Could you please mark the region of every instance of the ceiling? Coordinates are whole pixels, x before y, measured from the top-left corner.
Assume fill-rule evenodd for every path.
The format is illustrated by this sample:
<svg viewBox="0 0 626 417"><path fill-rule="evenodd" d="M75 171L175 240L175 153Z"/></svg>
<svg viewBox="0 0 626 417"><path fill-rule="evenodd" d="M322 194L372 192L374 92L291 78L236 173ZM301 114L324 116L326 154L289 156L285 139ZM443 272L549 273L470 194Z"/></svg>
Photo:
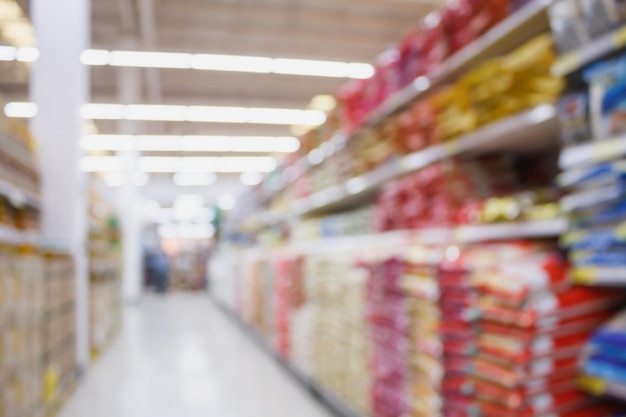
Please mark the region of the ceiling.
<svg viewBox="0 0 626 417"><path fill-rule="evenodd" d="M432 0L299 0L92 0L92 48L110 50L123 49L261 56L344 61L349 62L372 62L385 47L399 40L418 20L437 5ZM338 78L171 69L141 69L141 103L186 104L304 108L315 95L335 92L347 80ZM288 126L170 122L138 122L135 128L138 134L285 135L291 133ZM92 102L112 103L117 102L120 67L91 67ZM0 87L9 98L19 100L27 97L27 74L20 63L0 63ZM143 190L147 197L166 202L172 199L171 193L186 192L161 179ZM118 133L118 122L98 121L96 125L100 134ZM230 177L224 179L232 189L234 183ZM19 0L27 10L27 0ZM215 190L222 192L223 187L215 186Z"/></svg>

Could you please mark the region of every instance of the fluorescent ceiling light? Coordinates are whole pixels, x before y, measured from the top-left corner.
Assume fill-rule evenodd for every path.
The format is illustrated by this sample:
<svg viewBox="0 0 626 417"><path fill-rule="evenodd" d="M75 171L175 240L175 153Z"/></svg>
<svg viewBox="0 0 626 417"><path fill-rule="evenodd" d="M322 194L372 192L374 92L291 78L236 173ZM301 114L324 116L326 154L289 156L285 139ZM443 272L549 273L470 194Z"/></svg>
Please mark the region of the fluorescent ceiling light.
<svg viewBox="0 0 626 417"><path fill-rule="evenodd" d="M90 50L86 50L81 53L80 59L82 64L92 66L104 66L110 64L110 52L106 50L98 50L92 49Z"/></svg>
<svg viewBox="0 0 626 417"><path fill-rule="evenodd" d="M140 172L153 173L201 172L229 172L238 173L251 171L258 172L272 172L277 166L275 159L271 157L140 157L138 163ZM103 157L95 156L88 156L82 158L80 165L82 170L86 172L101 172L122 171L122 159L115 156L107 156Z"/></svg>
<svg viewBox="0 0 626 417"><path fill-rule="evenodd" d="M84 119L99 120L123 120L125 115L125 106L118 104L87 104L83 106L81 113Z"/></svg>
<svg viewBox="0 0 626 417"><path fill-rule="evenodd" d="M126 105L124 111L124 118L128 120L159 121L185 121L186 119L187 106L165 105Z"/></svg>
<svg viewBox="0 0 626 417"><path fill-rule="evenodd" d="M287 59L274 59L273 64L273 72L280 74L300 75L344 78L348 76L349 72L349 64L344 62L323 61L315 60Z"/></svg>
<svg viewBox="0 0 626 417"><path fill-rule="evenodd" d="M244 185L252 186L257 185L261 183L263 178L261 174L257 172L245 172L240 175L240 182Z"/></svg>
<svg viewBox="0 0 626 417"><path fill-rule="evenodd" d="M124 184L125 180L125 177L123 173L119 172L109 172L104 175L104 180L105 184L109 187L120 187Z"/></svg>
<svg viewBox="0 0 626 417"><path fill-rule="evenodd" d="M326 116L324 112L317 110L283 109L279 108L255 108L212 106L151 105L130 105L91 103L83 106L81 113L83 118L93 120L126 120L149 121L178 121L201 122L230 123L274 124L283 125L305 125L316 126L325 122ZM5 113L8 117L25 118L34 117L33 110L38 107L33 103L10 103L6 105L27 106L30 111L7 113L5 108Z"/></svg>
<svg viewBox="0 0 626 417"><path fill-rule="evenodd" d="M220 55L208 54L195 54L191 60L191 68L199 70L210 70L221 71L244 72L269 73L272 71L273 59L265 57L241 56Z"/></svg>
<svg viewBox="0 0 626 417"><path fill-rule="evenodd" d="M248 109L241 107L229 107L207 106L191 106L187 108L186 121L199 122L233 123L249 123L248 118Z"/></svg>
<svg viewBox="0 0 626 417"><path fill-rule="evenodd" d="M233 72L262 73L270 73L292 75L364 79L369 78L375 73L372 65L365 63L352 63L335 61L247 56L224 55L216 54L200 54L169 52L106 50L88 49L81 53L80 61L85 65L94 66L114 66L152 68L187 69ZM21 48L16 48L9 46L0 46L0 60L31 62L37 61L39 57L39 50L33 47Z"/></svg>
<svg viewBox="0 0 626 417"><path fill-rule="evenodd" d="M17 58L17 48L10 46L0 46L0 61L15 61Z"/></svg>
<svg viewBox="0 0 626 417"><path fill-rule="evenodd" d="M204 173L200 172L179 172L173 175L173 179L174 183L178 186L209 186L214 184L217 180L217 176L215 173L209 172Z"/></svg>
<svg viewBox="0 0 626 417"><path fill-rule="evenodd" d="M116 66L135 67L158 68L174 68L183 69L190 68L192 55L185 53L153 52L131 51L110 51L109 65Z"/></svg>
<svg viewBox="0 0 626 417"><path fill-rule="evenodd" d="M188 136L166 135L141 135L137 136L127 135L87 135L81 139L81 148L86 151L122 151L134 149L149 152L230 152L253 153L291 153L297 151L300 146L299 140L294 137L239 136L234 137L226 136Z"/></svg>
<svg viewBox="0 0 626 417"><path fill-rule="evenodd" d="M21 62L35 62L39 59L40 53L38 49L34 47L22 47L17 49L17 54L16 59Z"/></svg>
<svg viewBox="0 0 626 417"><path fill-rule="evenodd" d="M6 104L4 108L4 112L7 117L16 118L32 118L36 116L38 112L38 108L36 104L32 103L24 102L12 102Z"/></svg>

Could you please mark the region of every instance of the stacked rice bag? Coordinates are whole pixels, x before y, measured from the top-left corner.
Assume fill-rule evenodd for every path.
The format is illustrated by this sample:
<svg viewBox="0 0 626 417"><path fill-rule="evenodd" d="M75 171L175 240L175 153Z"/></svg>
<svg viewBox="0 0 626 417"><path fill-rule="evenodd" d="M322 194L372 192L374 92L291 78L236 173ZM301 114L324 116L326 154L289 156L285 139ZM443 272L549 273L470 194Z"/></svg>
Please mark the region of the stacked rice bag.
<svg viewBox="0 0 626 417"><path fill-rule="evenodd" d="M479 301L481 333L477 340L477 351L474 361L474 397L478 409L484 417L556 415L565 416L585 410L596 410L594 401L576 388L577 358L591 332L611 315L616 304L621 302L622 294L614 291L570 286L568 279L568 265L554 249L535 244L502 245L492 252L495 262L486 267L482 266L473 270L474 282L481 288Z"/></svg>
<svg viewBox="0 0 626 417"><path fill-rule="evenodd" d="M364 312L367 280L367 275L355 266L354 257L347 252L334 255L308 256L306 263L307 294L313 309L310 341L313 345L311 353L313 376L323 387L332 391L347 404L364 413L369 413L369 342Z"/></svg>
<svg viewBox="0 0 626 417"><path fill-rule="evenodd" d="M582 362L582 367L586 376L580 379L586 389L595 394L609 394L626 401L626 310L614 318L605 326L594 333L592 337Z"/></svg>
<svg viewBox="0 0 626 417"><path fill-rule="evenodd" d="M371 369L372 379L371 394L372 416L377 417L403 417L409 408L408 399L409 370L408 363L410 347L408 336L409 328L407 298L402 288L402 278L404 271L404 264L400 259L392 258L380 263L376 263L370 266L370 278L368 282L367 297L367 318L370 327L371 347Z"/></svg>
<svg viewBox="0 0 626 417"><path fill-rule="evenodd" d="M442 380L444 372L442 358L441 337L438 331L442 325L442 319L439 304L438 306L439 290L436 268L432 265L411 263L407 262L405 266L406 270L403 277L403 286L409 298L410 314L410 405L410 415L414 417L427 417L440 415L444 400L441 394Z"/></svg>
<svg viewBox="0 0 626 417"><path fill-rule="evenodd" d="M475 404L471 391L471 374L472 362L480 332L478 309L478 300L479 294L476 286L472 281L472 276L468 269L456 263L443 261L440 265L438 275L440 291L439 303L442 317L440 331L443 349L443 361L445 371L441 386L441 390L444 401L443 416L449 417L464 416L473 409Z"/></svg>

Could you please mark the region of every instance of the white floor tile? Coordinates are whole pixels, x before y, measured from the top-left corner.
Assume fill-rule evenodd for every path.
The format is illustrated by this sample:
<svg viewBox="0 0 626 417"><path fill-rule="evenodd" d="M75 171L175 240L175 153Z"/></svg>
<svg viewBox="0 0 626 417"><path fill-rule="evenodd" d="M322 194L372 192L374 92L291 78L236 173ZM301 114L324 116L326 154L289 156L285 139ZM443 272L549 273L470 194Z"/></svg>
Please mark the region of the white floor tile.
<svg viewBox="0 0 626 417"><path fill-rule="evenodd" d="M263 352L248 339L234 324L212 305L205 294L145 298L139 307L129 309L121 337L90 371L60 417L330 417L329 413Z"/></svg>

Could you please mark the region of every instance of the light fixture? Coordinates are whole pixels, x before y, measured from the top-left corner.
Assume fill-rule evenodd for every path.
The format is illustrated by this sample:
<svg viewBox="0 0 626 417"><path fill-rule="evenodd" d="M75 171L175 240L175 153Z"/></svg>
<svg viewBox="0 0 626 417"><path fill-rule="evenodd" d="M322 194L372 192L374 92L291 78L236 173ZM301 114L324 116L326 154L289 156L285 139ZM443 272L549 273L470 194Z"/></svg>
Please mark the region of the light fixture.
<svg viewBox="0 0 626 417"><path fill-rule="evenodd" d="M261 183L263 178L261 174L257 172L243 172L240 176L240 182L244 185L252 186L257 185Z"/></svg>
<svg viewBox="0 0 626 417"><path fill-rule="evenodd" d="M4 112L7 117L16 118L31 118L35 117L38 113L38 108L36 104L27 102L11 102L6 104L4 108Z"/></svg>
<svg viewBox="0 0 626 417"><path fill-rule="evenodd" d="M16 57L16 61L17 60L21 62L26 62L30 63L35 62L39 59L40 53L38 49L34 47L21 47L17 49Z"/></svg>
<svg viewBox="0 0 626 417"><path fill-rule="evenodd" d="M17 58L17 48L10 46L0 46L0 61L15 61Z"/></svg>
<svg viewBox="0 0 626 417"><path fill-rule="evenodd" d="M81 53L80 60L82 64L92 66L104 66L110 64L110 52L106 50L101 50L89 49L91 50L86 50Z"/></svg>
<svg viewBox="0 0 626 417"><path fill-rule="evenodd" d="M209 186L214 184L217 180L217 175L212 172L186 172L182 171L174 174L173 178L173 182L178 186Z"/></svg>
<svg viewBox="0 0 626 417"><path fill-rule="evenodd" d="M148 51L108 50L88 49L81 53L80 60L82 64L90 66L107 66L176 69L187 69L232 72L263 73L270 73L290 75L362 79L370 78L374 73L374 69L372 65L365 63L354 63L320 60L227 55ZM0 53L0 60L34 62L39 58L39 49L30 47L26 48L16 48L8 46L0 46L2 48L7 48L4 53ZM22 54L17 49L23 49Z"/></svg>
<svg viewBox="0 0 626 417"><path fill-rule="evenodd" d="M108 64L112 66L138 67L153 68L174 68L183 69L190 68L192 55L187 53L155 52L133 51L111 51Z"/></svg>
<svg viewBox="0 0 626 417"><path fill-rule="evenodd" d="M93 120L126 120L149 121L180 121L226 123L239 123L318 126L325 122L326 116L324 112L317 110L285 109L279 108L254 108L215 106L150 105L131 105L92 103L83 106L81 114L84 119ZM15 107L28 107L29 111L8 113L5 105L5 113L8 117L23 118L32 118L36 113L37 105L33 103L20 103L15 102L6 104Z"/></svg>
<svg viewBox="0 0 626 417"><path fill-rule="evenodd" d="M300 146L300 141L294 137L243 136L188 136L166 135L85 135L81 141L82 149L88 151L122 151L132 149L150 152L204 152L277 153L289 153L296 152Z"/></svg>
<svg viewBox="0 0 626 417"><path fill-rule="evenodd" d="M218 207L223 210L227 211L233 209L236 205L236 198L231 194L223 194L218 197L217 202Z"/></svg>
<svg viewBox="0 0 626 417"><path fill-rule="evenodd" d="M260 156L256 157L169 157L145 156L138 159L139 172L152 173L175 173L182 172L217 173L221 172L228 173L238 173L250 171L261 172L272 172L278 165L273 157ZM80 166L84 172L102 172L121 171L123 166L121 158L116 156L86 156L81 159Z"/></svg>
<svg viewBox="0 0 626 417"><path fill-rule="evenodd" d="M191 59L191 68L198 70L208 70L221 71L242 72L271 73L273 59L265 57L243 56L220 55L210 54L195 54Z"/></svg>

